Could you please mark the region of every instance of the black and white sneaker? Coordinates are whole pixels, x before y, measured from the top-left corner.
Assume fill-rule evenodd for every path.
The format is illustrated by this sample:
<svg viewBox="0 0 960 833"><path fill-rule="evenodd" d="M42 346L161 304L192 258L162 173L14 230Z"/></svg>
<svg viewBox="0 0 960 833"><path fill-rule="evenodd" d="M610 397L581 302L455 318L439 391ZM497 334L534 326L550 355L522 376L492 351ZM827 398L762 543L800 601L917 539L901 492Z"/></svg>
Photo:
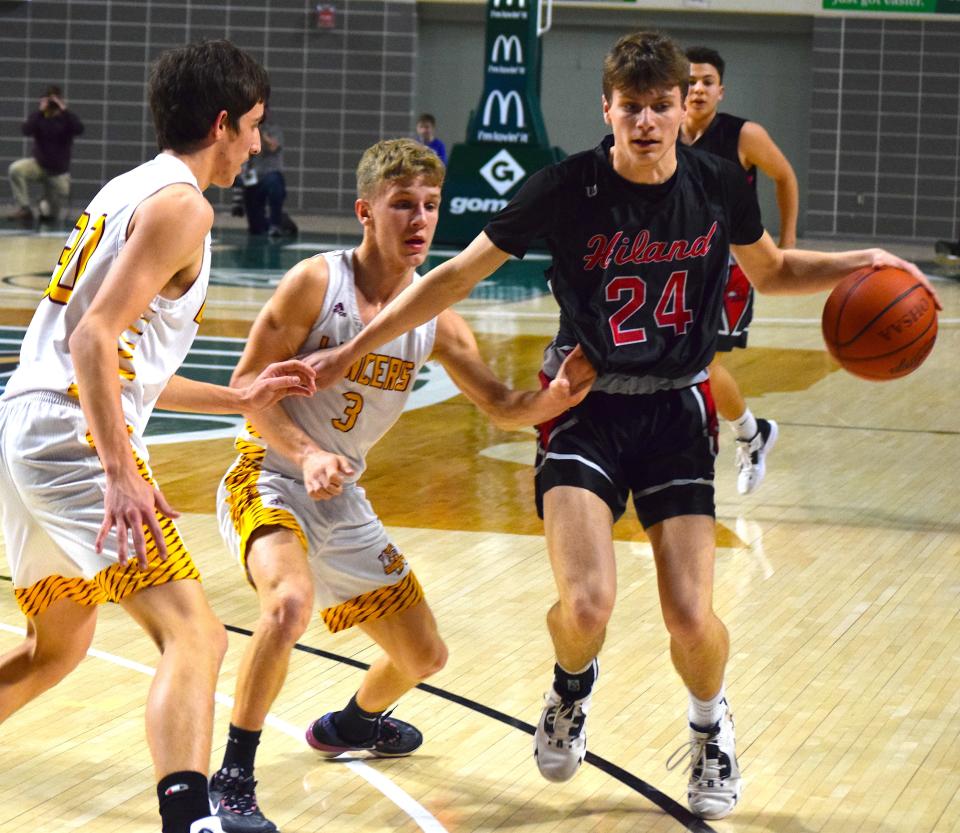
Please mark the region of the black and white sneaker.
<svg viewBox="0 0 960 833"><path fill-rule="evenodd" d="M241 768L223 769L217 771L211 778L209 788L211 807L216 807L216 814L224 833L279 833L276 825L265 817L259 807L255 791L257 782Z"/></svg>
<svg viewBox="0 0 960 833"><path fill-rule="evenodd" d="M773 420L757 418L758 432L748 440L738 439L735 462L738 470L737 487L739 493L743 495L750 494L758 489L764 479L766 466L766 457L772 450L778 438L778 424Z"/></svg>
<svg viewBox="0 0 960 833"><path fill-rule="evenodd" d="M724 818L732 812L741 794L741 777L736 756L734 724L732 715L728 708L721 720L709 727L701 727L690 723L690 740L672 754L667 763L667 769L674 769L689 754L687 769L690 773L687 791L687 800L690 811L701 818L714 820Z"/></svg>
<svg viewBox="0 0 960 833"><path fill-rule="evenodd" d="M311 747L328 757L335 757L346 752L367 751L377 757L403 757L411 754L423 744L423 734L413 725L384 714L377 721L376 733L369 741L361 743L353 743L341 737L338 733L334 718L336 713L331 711L309 725L306 731L306 740Z"/></svg>
<svg viewBox="0 0 960 833"><path fill-rule="evenodd" d="M586 739L585 724L593 694L574 700L564 700L552 686L545 696L545 704L534 735L534 755L539 771L544 778L553 782L563 782L573 778L583 761L586 753Z"/></svg>

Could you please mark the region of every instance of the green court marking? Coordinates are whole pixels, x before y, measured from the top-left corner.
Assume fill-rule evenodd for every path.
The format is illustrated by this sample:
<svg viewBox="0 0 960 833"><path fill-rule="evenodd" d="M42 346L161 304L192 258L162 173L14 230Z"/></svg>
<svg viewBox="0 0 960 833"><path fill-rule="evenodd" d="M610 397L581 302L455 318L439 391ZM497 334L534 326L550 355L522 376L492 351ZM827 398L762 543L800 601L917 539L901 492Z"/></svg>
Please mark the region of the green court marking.
<svg viewBox="0 0 960 833"><path fill-rule="evenodd" d="M209 439L235 436L243 424L242 416L177 413L156 409L149 421L144 437L152 443L178 442L196 439ZM196 339L179 371L180 375L199 381L222 385L229 384L230 377L246 343L244 339L200 335ZM432 363L422 367L415 381L411 395L404 410L410 410L447 400L459 392L440 365ZM0 327L0 363L0 382L0 393L5 389L7 380L14 371L25 327Z"/></svg>

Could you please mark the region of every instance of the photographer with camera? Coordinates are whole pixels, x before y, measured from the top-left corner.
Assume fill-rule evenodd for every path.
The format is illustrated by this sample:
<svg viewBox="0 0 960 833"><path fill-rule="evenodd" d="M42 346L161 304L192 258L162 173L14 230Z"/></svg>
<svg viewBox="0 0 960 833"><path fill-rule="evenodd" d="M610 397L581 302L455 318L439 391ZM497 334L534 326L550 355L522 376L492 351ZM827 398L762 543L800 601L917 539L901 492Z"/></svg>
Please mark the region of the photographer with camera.
<svg viewBox="0 0 960 833"><path fill-rule="evenodd" d="M80 119L68 109L59 86L49 85L39 103L38 109L31 114L22 125L22 133L33 138L32 156L14 161L8 171L13 197L18 208L7 218L28 226L33 222L33 212L30 205L29 184L34 181L42 186L43 194L38 206L40 221L55 222L60 219L61 209L69 194L70 184L69 169L73 139L84 131L84 126Z"/></svg>

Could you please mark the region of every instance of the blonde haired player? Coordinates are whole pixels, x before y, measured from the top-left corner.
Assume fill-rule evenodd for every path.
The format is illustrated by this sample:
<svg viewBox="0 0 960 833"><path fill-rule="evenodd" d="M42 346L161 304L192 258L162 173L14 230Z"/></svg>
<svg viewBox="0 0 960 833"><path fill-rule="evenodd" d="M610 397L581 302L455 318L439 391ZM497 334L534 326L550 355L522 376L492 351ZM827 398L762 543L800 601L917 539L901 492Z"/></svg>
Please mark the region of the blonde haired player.
<svg viewBox="0 0 960 833"><path fill-rule="evenodd" d="M235 445L240 455L223 480L218 498L221 529L230 550L238 556L259 595L261 615L241 665L223 767L211 779L211 793L220 803L221 822L226 831L275 831L257 805L253 776L255 752L265 718L284 681L292 647L309 623L315 596L329 631L358 626L384 649L345 708L317 719L307 730L307 743L328 756L362 748L380 756L410 755L423 741L418 729L384 713L401 695L443 667L448 653L417 578L390 539L359 486L367 452L399 417L421 365L431 356L438 359L461 390L500 425L532 425L557 415L584 397L594 374L577 350L556 380L548 389L517 393L498 381L481 359L473 334L458 314L449 310L359 359L329 390L296 402L291 400L253 417ZM355 211L364 231L358 248L315 255L290 270L256 321L233 380L242 385L267 363L349 340L390 300L418 279L416 269L425 261L436 227L444 167L433 151L410 139L380 141L365 152L358 166Z"/></svg>
<svg viewBox="0 0 960 833"><path fill-rule="evenodd" d="M92 641L99 603L117 601L157 644L162 655L147 703L147 737L154 763L163 833L216 833L221 826L210 810L205 772L209 764L215 681L226 645L224 630L206 603L196 570L172 520L176 515L151 477L143 432L153 408L226 413L258 411L290 393L312 393L312 372L297 361L269 368L241 390L206 384L175 375L194 338L202 315L210 267L210 238L213 210L201 193L209 184L228 187L249 155L260 151L258 128L269 86L264 68L227 41L212 41L163 53L150 74L150 102L161 152L155 159L107 183L80 216L24 338L20 362L0 402L0 502L16 598L28 622L25 642L0 658L0 721L58 682L80 662Z"/></svg>

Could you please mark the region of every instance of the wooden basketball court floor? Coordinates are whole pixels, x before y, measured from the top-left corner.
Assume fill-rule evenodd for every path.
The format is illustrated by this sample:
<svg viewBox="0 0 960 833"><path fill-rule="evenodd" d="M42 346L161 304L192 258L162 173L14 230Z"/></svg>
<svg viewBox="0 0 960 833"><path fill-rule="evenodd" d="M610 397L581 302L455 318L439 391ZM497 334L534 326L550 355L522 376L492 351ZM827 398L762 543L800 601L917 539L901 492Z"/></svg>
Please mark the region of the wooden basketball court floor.
<svg viewBox="0 0 960 833"><path fill-rule="evenodd" d="M260 803L285 833L411 831L561 833L677 830L910 833L960 831L960 500L960 434L956 419L960 386L960 282L938 282L945 305L938 344L926 364L909 378L881 385L857 380L830 363L819 336L820 298L760 298L749 350L736 352L729 362L756 413L778 419L782 432L762 490L747 498L736 494L731 439L723 427L718 483L716 606L733 633L728 688L737 721L738 748L745 786L742 804L730 819L708 824L694 820L683 809L684 776L664 769L668 755L685 741L685 694L669 664L649 548L634 519L617 526L619 598L602 657L603 670L588 725L590 758L573 781L558 786L541 780L531 756L531 733L553 665L543 617L555 594L532 501L532 433L495 430L432 368L425 376L420 399L375 451L365 481L370 498L420 576L450 648L448 667L400 702L396 714L422 728L426 741L417 755L401 760L320 760L301 740L307 722L347 701L376 652L359 632L330 636L317 620L302 639L260 745L258 770ZM72 676L0 726L0 831L158 831L152 771L144 740L143 703L156 652L145 636L116 608L103 608L93 651ZM212 766L222 754L237 664L257 615L255 597L224 550L213 517L216 484L232 458L230 422L158 420L151 460L166 495L183 513L181 530L203 573L208 597L231 633L220 681ZM284 268L325 244L247 246L243 235L220 231L208 313L186 373L225 379L255 313ZM540 352L556 321L552 301L536 288L537 263L520 276L491 282L461 308L480 335L481 348L499 373L517 386L533 386ZM13 369L19 338L62 244L62 235L0 237L0 373ZM0 652L18 644L24 623L6 580L0 598Z"/></svg>

